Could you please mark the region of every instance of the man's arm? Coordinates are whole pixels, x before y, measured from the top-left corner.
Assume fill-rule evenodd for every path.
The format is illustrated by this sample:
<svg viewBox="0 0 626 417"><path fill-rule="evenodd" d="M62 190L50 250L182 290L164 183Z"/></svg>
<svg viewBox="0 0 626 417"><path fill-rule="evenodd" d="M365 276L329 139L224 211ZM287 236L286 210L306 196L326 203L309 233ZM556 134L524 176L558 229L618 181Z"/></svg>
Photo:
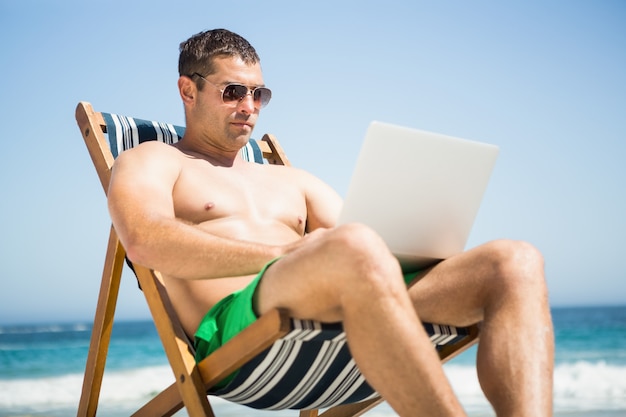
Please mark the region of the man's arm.
<svg viewBox="0 0 626 417"><path fill-rule="evenodd" d="M306 231L311 232L319 228L330 228L335 226L342 206L342 199L331 187L316 177L304 171L301 171L305 190L307 210L307 224Z"/></svg>
<svg viewBox="0 0 626 417"><path fill-rule="evenodd" d="M134 262L159 271L167 275L187 279L202 279L253 274L259 271L265 263L283 253L285 248L234 240L215 236L176 218L174 211L172 192L182 168L180 158L175 148L155 142L145 144L121 154L115 162L108 194L109 210L116 230L129 258Z"/></svg>

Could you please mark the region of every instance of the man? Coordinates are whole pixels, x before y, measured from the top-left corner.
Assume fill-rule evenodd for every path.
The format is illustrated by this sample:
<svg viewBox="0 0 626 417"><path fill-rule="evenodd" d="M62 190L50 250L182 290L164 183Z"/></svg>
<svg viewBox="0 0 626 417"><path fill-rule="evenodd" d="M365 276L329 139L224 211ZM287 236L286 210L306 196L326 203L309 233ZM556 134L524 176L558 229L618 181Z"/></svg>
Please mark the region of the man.
<svg viewBox="0 0 626 417"><path fill-rule="evenodd" d="M116 230L131 260L162 272L170 297L187 333L195 334L198 361L269 308L283 308L296 318L343 323L352 355L366 378L400 416L464 415L419 320L463 326L483 320L477 363L481 386L499 416L551 416L553 336L541 255L527 243L502 240L491 242L404 277L398 263L379 236L361 223L334 227L342 201L335 192L312 175L295 168L247 163L237 155L252 133L260 111L272 95L264 85L259 59L253 47L244 38L223 29L200 33L181 44L178 85L186 115L186 133L174 147L153 141L121 154L115 163L109 193L109 208ZM419 282L408 290L404 282L420 275Z"/></svg>

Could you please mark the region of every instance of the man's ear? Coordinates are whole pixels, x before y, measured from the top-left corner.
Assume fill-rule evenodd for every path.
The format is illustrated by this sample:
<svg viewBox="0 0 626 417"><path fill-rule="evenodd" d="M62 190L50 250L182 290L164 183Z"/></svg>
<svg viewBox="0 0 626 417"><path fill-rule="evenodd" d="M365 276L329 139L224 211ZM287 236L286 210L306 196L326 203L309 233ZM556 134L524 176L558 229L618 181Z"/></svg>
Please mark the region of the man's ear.
<svg viewBox="0 0 626 417"><path fill-rule="evenodd" d="M192 104L195 100L197 93L197 89L196 85L191 78L185 76L181 76L178 81L178 86L180 95L182 100L184 104Z"/></svg>

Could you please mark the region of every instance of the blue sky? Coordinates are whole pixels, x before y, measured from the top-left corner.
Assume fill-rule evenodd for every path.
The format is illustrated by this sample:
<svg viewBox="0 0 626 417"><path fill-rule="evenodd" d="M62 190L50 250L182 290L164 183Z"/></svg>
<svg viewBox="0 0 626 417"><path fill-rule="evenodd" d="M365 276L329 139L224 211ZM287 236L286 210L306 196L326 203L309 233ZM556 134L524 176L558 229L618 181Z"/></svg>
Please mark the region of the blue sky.
<svg viewBox="0 0 626 417"><path fill-rule="evenodd" d="M82 100L91 102L97 110L184 124L182 106L176 89L178 44L196 32L221 26L240 33L254 45L261 56L266 84L274 90L273 102L263 110L255 137L269 131L277 135L293 164L315 173L344 195L364 132L372 119L498 144L501 154L467 246L502 237L529 240L544 253L552 305L626 304L626 244L626 4L621 1L527 1L523 2L321 1L312 2L274 1L204 2L114 1L98 4L82 1L0 0L0 115L5 146L0 172L0 323L92 319L95 307L110 224L104 195L73 117L76 104ZM129 274L125 272L118 308L119 318L145 318L149 313Z"/></svg>

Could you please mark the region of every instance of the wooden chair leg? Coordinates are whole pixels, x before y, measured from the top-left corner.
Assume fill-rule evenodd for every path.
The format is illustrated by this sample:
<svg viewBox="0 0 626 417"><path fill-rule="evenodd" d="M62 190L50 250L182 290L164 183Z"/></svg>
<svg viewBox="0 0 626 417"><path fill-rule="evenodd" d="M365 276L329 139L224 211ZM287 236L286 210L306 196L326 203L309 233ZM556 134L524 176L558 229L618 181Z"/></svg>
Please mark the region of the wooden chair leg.
<svg viewBox="0 0 626 417"><path fill-rule="evenodd" d="M82 417L92 417L96 415L97 407L110 340L125 254L124 250L120 243L115 230L111 227L110 235L97 305L84 377L82 391L77 416Z"/></svg>
<svg viewBox="0 0 626 417"><path fill-rule="evenodd" d="M289 315L284 311L276 309L263 315L248 327L235 336L223 346L199 363L197 367L206 390L213 386L228 375L268 348L277 340L289 332L290 328ZM180 392L176 389L178 384L174 383L156 396L135 413L132 417L150 417L157 415L157 411L164 416L170 416L183 407ZM301 414L302 417L317 417L317 414Z"/></svg>
<svg viewBox="0 0 626 417"><path fill-rule="evenodd" d="M134 268L152 315L155 325L174 375L179 392L188 413L190 417L215 417L207 398L203 382L196 366L194 357L189 353L186 337L181 327L176 325L172 320L176 313L171 304L160 278L147 268L134 264Z"/></svg>

